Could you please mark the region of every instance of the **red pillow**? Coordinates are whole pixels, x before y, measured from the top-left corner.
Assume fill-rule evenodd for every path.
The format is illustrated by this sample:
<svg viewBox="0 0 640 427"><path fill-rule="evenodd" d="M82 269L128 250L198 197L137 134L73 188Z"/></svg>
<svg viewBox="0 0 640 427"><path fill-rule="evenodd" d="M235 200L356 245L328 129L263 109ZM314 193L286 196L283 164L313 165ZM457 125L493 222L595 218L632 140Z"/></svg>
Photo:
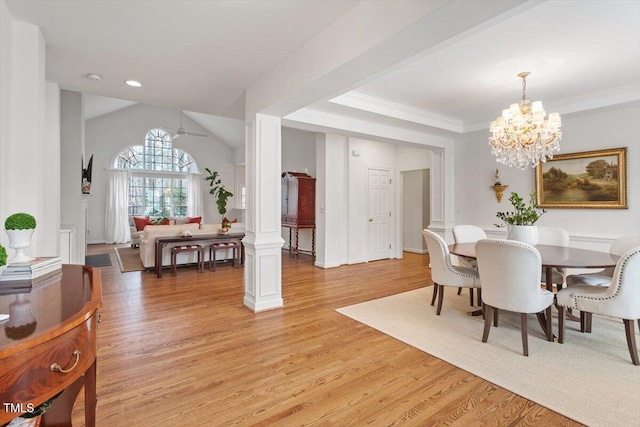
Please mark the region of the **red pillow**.
<svg viewBox="0 0 640 427"><path fill-rule="evenodd" d="M135 217L133 218L136 228L137 231L142 231L147 226L145 225L150 225L152 224L148 216L146 217Z"/></svg>
<svg viewBox="0 0 640 427"><path fill-rule="evenodd" d="M200 224L202 219L201 215L200 217L187 217L187 222L185 223L195 223Z"/></svg>

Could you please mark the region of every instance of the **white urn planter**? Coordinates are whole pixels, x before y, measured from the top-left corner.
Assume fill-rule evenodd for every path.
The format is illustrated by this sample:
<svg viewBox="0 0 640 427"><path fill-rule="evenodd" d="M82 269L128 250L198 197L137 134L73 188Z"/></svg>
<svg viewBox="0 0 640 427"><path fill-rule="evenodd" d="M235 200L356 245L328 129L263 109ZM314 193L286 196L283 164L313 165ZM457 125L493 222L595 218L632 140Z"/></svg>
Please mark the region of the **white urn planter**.
<svg viewBox="0 0 640 427"><path fill-rule="evenodd" d="M509 225L507 238L511 240L523 242L535 246L538 242L538 229L536 225Z"/></svg>
<svg viewBox="0 0 640 427"><path fill-rule="evenodd" d="M32 235L35 229L22 229L20 230L4 230L7 232L9 239L9 247L16 250L15 255L6 261L10 264L29 262L36 258L31 257L24 253L24 249L25 249L31 246L31 241Z"/></svg>

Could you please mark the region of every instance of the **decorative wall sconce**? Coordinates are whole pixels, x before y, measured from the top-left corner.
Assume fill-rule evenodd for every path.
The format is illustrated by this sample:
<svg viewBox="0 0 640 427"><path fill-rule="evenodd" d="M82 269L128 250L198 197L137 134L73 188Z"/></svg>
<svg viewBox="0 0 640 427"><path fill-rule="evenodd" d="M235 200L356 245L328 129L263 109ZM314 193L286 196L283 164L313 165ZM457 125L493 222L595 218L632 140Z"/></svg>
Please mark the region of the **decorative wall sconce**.
<svg viewBox="0 0 640 427"><path fill-rule="evenodd" d="M491 188L495 191L496 195L496 198L499 204L501 202L503 195L504 192L508 186L509 185L502 185L500 179L500 173L498 169L496 169L495 176L495 182L493 186Z"/></svg>

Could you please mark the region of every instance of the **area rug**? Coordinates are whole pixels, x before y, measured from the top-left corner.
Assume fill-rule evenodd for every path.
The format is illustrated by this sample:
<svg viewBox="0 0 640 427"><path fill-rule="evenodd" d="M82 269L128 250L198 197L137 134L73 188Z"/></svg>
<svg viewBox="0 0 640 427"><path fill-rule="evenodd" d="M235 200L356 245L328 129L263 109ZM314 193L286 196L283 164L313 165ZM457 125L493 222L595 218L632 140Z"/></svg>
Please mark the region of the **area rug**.
<svg viewBox="0 0 640 427"><path fill-rule="evenodd" d="M139 248L123 247L115 248L116 254L120 268L121 272L144 271L145 269L140 258L140 253Z"/></svg>
<svg viewBox="0 0 640 427"><path fill-rule="evenodd" d="M338 309L340 313L469 372L490 382L574 420L590 426L640 426L640 367L633 365L628 352L623 322L593 315L592 334L579 333L579 323L568 321L564 344L546 341L535 316L531 314L529 322L529 357L523 357L519 315L501 311L499 328L491 328L487 343L482 343L483 319L467 315L469 297L465 294L458 297L456 288L447 288L441 316L436 316L435 307L430 305L432 288L428 287ZM553 330L557 334L557 318L554 318Z"/></svg>
<svg viewBox="0 0 640 427"><path fill-rule="evenodd" d="M89 266L96 267L103 267L112 265L109 253L104 254L100 254L90 255L85 256L85 264Z"/></svg>

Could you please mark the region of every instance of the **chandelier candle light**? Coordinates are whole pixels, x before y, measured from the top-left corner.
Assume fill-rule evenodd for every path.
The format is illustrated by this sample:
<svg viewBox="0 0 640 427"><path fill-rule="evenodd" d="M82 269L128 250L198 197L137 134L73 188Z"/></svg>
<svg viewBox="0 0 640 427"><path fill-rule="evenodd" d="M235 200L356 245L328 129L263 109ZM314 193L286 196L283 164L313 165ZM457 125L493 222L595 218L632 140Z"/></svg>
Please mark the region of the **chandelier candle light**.
<svg viewBox="0 0 640 427"><path fill-rule="evenodd" d="M522 78L522 100L518 103L511 104L508 109L503 110L502 115L490 124L490 132L489 143L493 155L497 156L497 161L511 167L516 166L525 170L527 166L536 167L539 161L545 162L553 157L553 151L559 151L559 142L562 137L560 113L550 113L547 119L545 119L546 114L541 101L530 102L526 98L526 77L531 73L527 72L522 72L517 75Z"/></svg>

